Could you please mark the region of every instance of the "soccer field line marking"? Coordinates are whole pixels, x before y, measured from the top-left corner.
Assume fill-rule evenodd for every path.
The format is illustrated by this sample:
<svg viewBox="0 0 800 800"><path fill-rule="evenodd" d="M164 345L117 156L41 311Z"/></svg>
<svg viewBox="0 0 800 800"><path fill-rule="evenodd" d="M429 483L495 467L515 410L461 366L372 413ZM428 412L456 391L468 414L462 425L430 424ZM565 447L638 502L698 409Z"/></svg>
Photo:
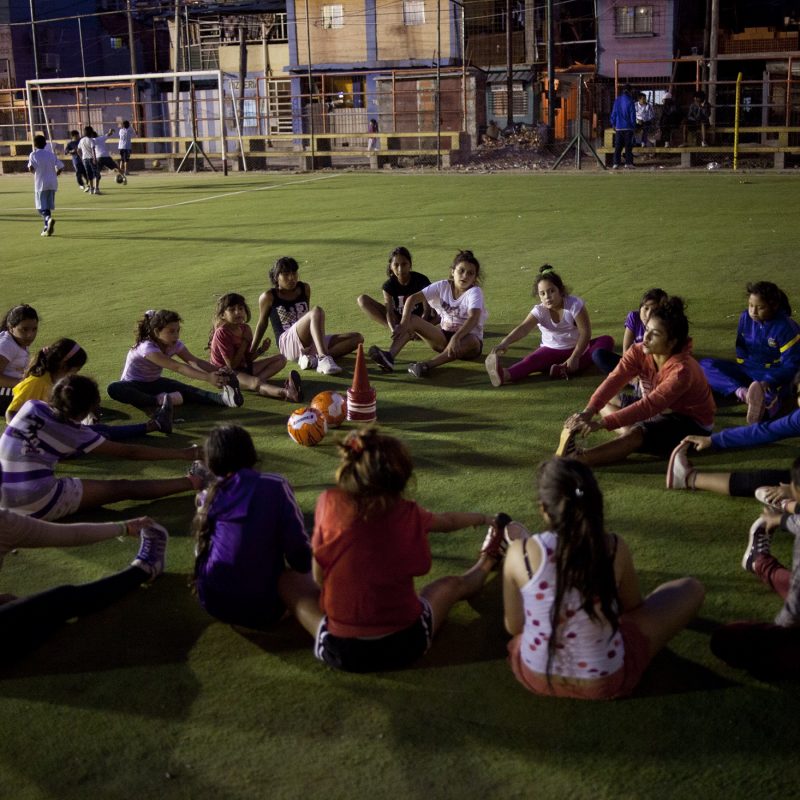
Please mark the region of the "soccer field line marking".
<svg viewBox="0 0 800 800"><path fill-rule="evenodd" d="M160 210L219 199L238 195L294 186L307 183L320 181L338 177L338 175L325 175L312 177L280 184L273 184L202 197L173 203L150 206L114 207L113 211L147 211ZM57 211L96 211L98 207L77 207L61 206ZM7 209L8 212L29 211L30 207L26 206Z"/></svg>

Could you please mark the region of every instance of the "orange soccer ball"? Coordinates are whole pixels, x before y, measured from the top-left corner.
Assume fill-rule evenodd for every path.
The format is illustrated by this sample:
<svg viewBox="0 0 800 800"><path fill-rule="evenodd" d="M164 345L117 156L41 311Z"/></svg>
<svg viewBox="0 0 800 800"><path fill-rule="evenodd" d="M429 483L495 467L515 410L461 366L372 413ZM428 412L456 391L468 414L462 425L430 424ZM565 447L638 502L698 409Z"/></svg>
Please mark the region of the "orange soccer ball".
<svg viewBox="0 0 800 800"><path fill-rule="evenodd" d="M346 398L340 393L333 391L323 391L316 395L311 401L310 406L320 412L325 419L329 428L338 428L345 419L347 408Z"/></svg>
<svg viewBox="0 0 800 800"><path fill-rule="evenodd" d="M315 407L297 408L288 419L287 428L289 436L298 444L304 446L314 446L322 440L327 432L327 423L325 418Z"/></svg>

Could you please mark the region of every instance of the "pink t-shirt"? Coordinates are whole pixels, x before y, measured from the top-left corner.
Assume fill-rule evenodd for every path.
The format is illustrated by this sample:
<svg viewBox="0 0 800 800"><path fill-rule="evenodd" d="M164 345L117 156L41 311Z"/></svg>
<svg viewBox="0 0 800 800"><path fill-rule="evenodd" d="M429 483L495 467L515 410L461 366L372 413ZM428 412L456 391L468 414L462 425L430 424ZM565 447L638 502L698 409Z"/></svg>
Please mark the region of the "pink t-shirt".
<svg viewBox="0 0 800 800"><path fill-rule="evenodd" d="M146 340L131 348L128 352L124 368L120 380L125 381L153 382L162 376L162 367L151 361L146 357L150 354L162 354L171 358L185 348L183 342L179 340L165 351L151 340Z"/></svg>
<svg viewBox="0 0 800 800"><path fill-rule="evenodd" d="M215 328L210 345L210 362L217 367L227 367L226 359L233 360L240 348L243 341L247 339L248 343L252 341L252 331L249 325L243 324L236 327L229 325L222 325ZM249 371L252 361L249 356L249 345L245 350L245 356L235 369Z"/></svg>

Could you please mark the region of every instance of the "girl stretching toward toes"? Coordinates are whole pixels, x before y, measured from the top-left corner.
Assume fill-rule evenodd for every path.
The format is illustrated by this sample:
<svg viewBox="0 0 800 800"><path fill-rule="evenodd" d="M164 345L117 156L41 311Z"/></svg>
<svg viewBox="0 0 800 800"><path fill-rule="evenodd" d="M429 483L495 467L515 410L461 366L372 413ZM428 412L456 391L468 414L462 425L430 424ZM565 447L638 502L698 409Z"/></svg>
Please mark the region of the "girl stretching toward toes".
<svg viewBox="0 0 800 800"><path fill-rule="evenodd" d="M481 288L480 263L470 250L458 251L451 268L449 279L438 281L406 297L400 322L393 330L391 347L386 352L376 347L370 348L369 354L385 373L393 371L396 356L415 335L421 337L438 355L426 361L411 363L407 372L418 378L427 377L430 369L457 359L473 359L481 354L483 343L483 331L487 313ZM440 324L436 325L415 314L416 306L426 301L440 316Z"/></svg>
<svg viewBox="0 0 800 800"><path fill-rule="evenodd" d="M209 341L210 360L215 367L228 369L235 372L240 385L246 389L257 392L263 396L294 402L300 401L302 391L300 376L295 370L281 387L271 385L265 382L285 366L286 358L280 354L256 360L257 356L267 351L271 343L267 337L253 352L251 348L253 333L248 323L251 317L250 310L243 296L236 293L228 293L219 298L215 312L211 337Z"/></svg>
<svg viewBox="0 0 800 800"><path fill-rule="evenodd" d="M293 257L281 257L268 272L272 288L261 294L259 298L259 318L251 345L251 356L255 357L270 320L280 353L288 360L297 362L301 369L314 369L321 374L338 374L342 369L333 359L353 352L363 340L361 334L354 332L326 335L325 330L325 313L321 307L310 305L310 285L298 280L299 265Z"/></svg>
<svg viewBox="0 0 800 800"><path fill-rule="evenodd" d="M708 384L698 363L691 355L692 344L682 298L670 297L652 311L646 327L643 343L631 346L624 354L619 364L594 393L584 411L574 414L566 420L556 455L574 457L592 466L611 464L625 460L631 453L640 452L666 458L686 435L709 435L714 421L715 405ZM575 442L576 435L584 435L602 428L610 431L625 428L618 438L589 449L579 450ZM618 392L634 379L638 379L643 397L621 409L615 401ZM593 419L599 413L600 420Z"/></svg>
<svg viewBox="0 0 800 800"><path fill-rule="evenodd" d="M50 404L32 399L23 405L0 436L0 508L11 509L21 514L53 521L82 510L124 500L154 499L199 488L199 480L192 471L185 477L170 479L134 480L84 480L67 477L57 478L54 473L56 465L64 458L91 452L100 455L144 461L169 460L192 460L197 458L198 448L158 448L110 441L79 422L99 406L100 398L96 383L90 378L73 374L61 379L53 388Z"/></svg>
<svg viewBox="0 0 800 800"><path fill-rule="evenodd" d="M402 495L414 469L408 451L401 442L370 427L351 432L339 447L342 459L336 473L337 487L324 492L317 501L312 545L315 577L323 589L319 601L313 592L297 602L295 612L302 625L315 637L315 656L330 666L352 672L397 669L408 666L424 654L455 603L478 592L506 549L502 528L493 524L495 518L477 513L431 513ZM476 563L464 575L441 578L423 588L417 596L413 577L427 574L432 566L428 532L449 531L485 524L491 525Z"/></svg>
<svg viewBox="0 0 800 800"><path fill-rule="evenodd" d="M302 516L289 483L278 474L256 472L257 455L250 435L240 426L226 425L213 428L205 444L206 463L215 477L207 491L198 495L199 507L192 527L197 541L194 585L203 608L209 613L227 623L258 629L267 628L279 620L286 610L278 591L279 578L289 569L294 570L295 585L301 585L313 594L318 592L311 576L311 551Z"/></svg>
<svg viewBox="0 0 800 800"><path fill-rule="evenodd" d="M140 536L140 551L127 569L87 584L58 586L32 596L17 598L11 595L0 595L0 640L4 644L0 653L0 663L6 664L23 655L46 640L68 620L102 610L131 592L144 583L150 582L163 572L168 534L163 527L148 517L144 517L118 522L59 524L24 516L8 510L0 509L0 565L7 552L20 548L71 547L91 544L124 535Z"/></svg>
<svg viewBox="0 0 800 800"><path fill-rule="evenodd" d="M235 407L243 405L243 399L234 373L226 368L220 368L191 354L180 339L181 319L177 312L167 310L150 311L137 324L135 344L128 353L121 378L107 387L108 394L114 400L148 410L165 405L177 406L186 403ZM161 377L164 368L191 379L206 382L223 391L219 393L209 392L172 379Z"/></svg>
<svg viewBox="0 0 800 800"><path fill-rule="evenodd" d="M12 401L6 412L6 421L10 422L19 409L29 400L49 401L53 385L63 377L79 372L87 360L87 353L73 339L63 338L40 350L31 362L22 381L14 387ZM159 431L169 434L172 430L172 408L170 403L159 408L148 422L138 424L111 426L95 423L87 426L114 442L145 435L150 432Z"/></svg>
<svg viewBox="0 0 800 800"><path fill-rule="evenodd" d="M747 285L748 307L740 316L736 339L736 362L710 358L699 361L713 390L723 396L730 396L747 405L747 424L759 423L767 411L771 418L780 412L781 401L788 392L788 384L800 367L800 327L791 316L791 308L786 294L773 282L761 281Z"/></svg>
<svg viewBox="0 0 800 800"><path fill-rule="evenodd" d="M367 295L360 295L357 299L358 305L370 319L382 326L387 325L391 333L400 322L406 297L419 291L430 285L430 281L426 275L412 270L412 257L407 248L401 246L395 248L390 254L386 272L388 278L382 286L383 303L378 301ZM421 317L435 324L439 319L424 301L413 308L413 314ZM375 354L382 352L374 345L369 352L371 357L381 363Z"/></svg>
<svg viewBox="0 0 800 800"><path fill-rule="evenodd" d="M689 623L703 604L704 588L696 579L687 577L662 584L643 600L628 544L621 538L605 531L602 494L589 467L574 460L554 458L540 465L538 479L540 509L548 531L510 542L503 574L505 627L513 637L508 647L514 676L529 690L538 694L585 699L611 699L631 694L653 656Z"/></svg>
<svg viewBox="0 0 800 800"><path fill-rule="evenodd" d="M548 263L540 267L533 293L541 300L522 322L494 347L484 363L493 386L497 387L508 382L515 382L532 373L549 371L550 378L566 378L591 364L594 351L600 350L613 351L614 341L609 335L591 339L591 327L588 312L582 299L569 294L561 278ZM506 369L501 367L499 357L506 352L509 345L521 339L536 327L540 329L542 336L542 345L520 361Z"/></svg>

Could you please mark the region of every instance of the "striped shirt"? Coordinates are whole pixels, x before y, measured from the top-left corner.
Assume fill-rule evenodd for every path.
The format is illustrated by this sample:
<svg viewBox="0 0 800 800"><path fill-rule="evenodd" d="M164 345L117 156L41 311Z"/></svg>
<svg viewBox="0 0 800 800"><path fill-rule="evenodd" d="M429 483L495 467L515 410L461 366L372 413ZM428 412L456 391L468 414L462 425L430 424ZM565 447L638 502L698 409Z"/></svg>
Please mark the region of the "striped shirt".
<svg viewBox="0 0 800 800"><path fill-rule="evenodd" d="M11 509L23 514L38 517L45 516L62 494L62 486L53 472L60 460L70 455L88 453L106 441L104 437L87 427L71 422L62 421L53 408L43 401L30 400L24 404L0 436L0 508Z"/></svg>

